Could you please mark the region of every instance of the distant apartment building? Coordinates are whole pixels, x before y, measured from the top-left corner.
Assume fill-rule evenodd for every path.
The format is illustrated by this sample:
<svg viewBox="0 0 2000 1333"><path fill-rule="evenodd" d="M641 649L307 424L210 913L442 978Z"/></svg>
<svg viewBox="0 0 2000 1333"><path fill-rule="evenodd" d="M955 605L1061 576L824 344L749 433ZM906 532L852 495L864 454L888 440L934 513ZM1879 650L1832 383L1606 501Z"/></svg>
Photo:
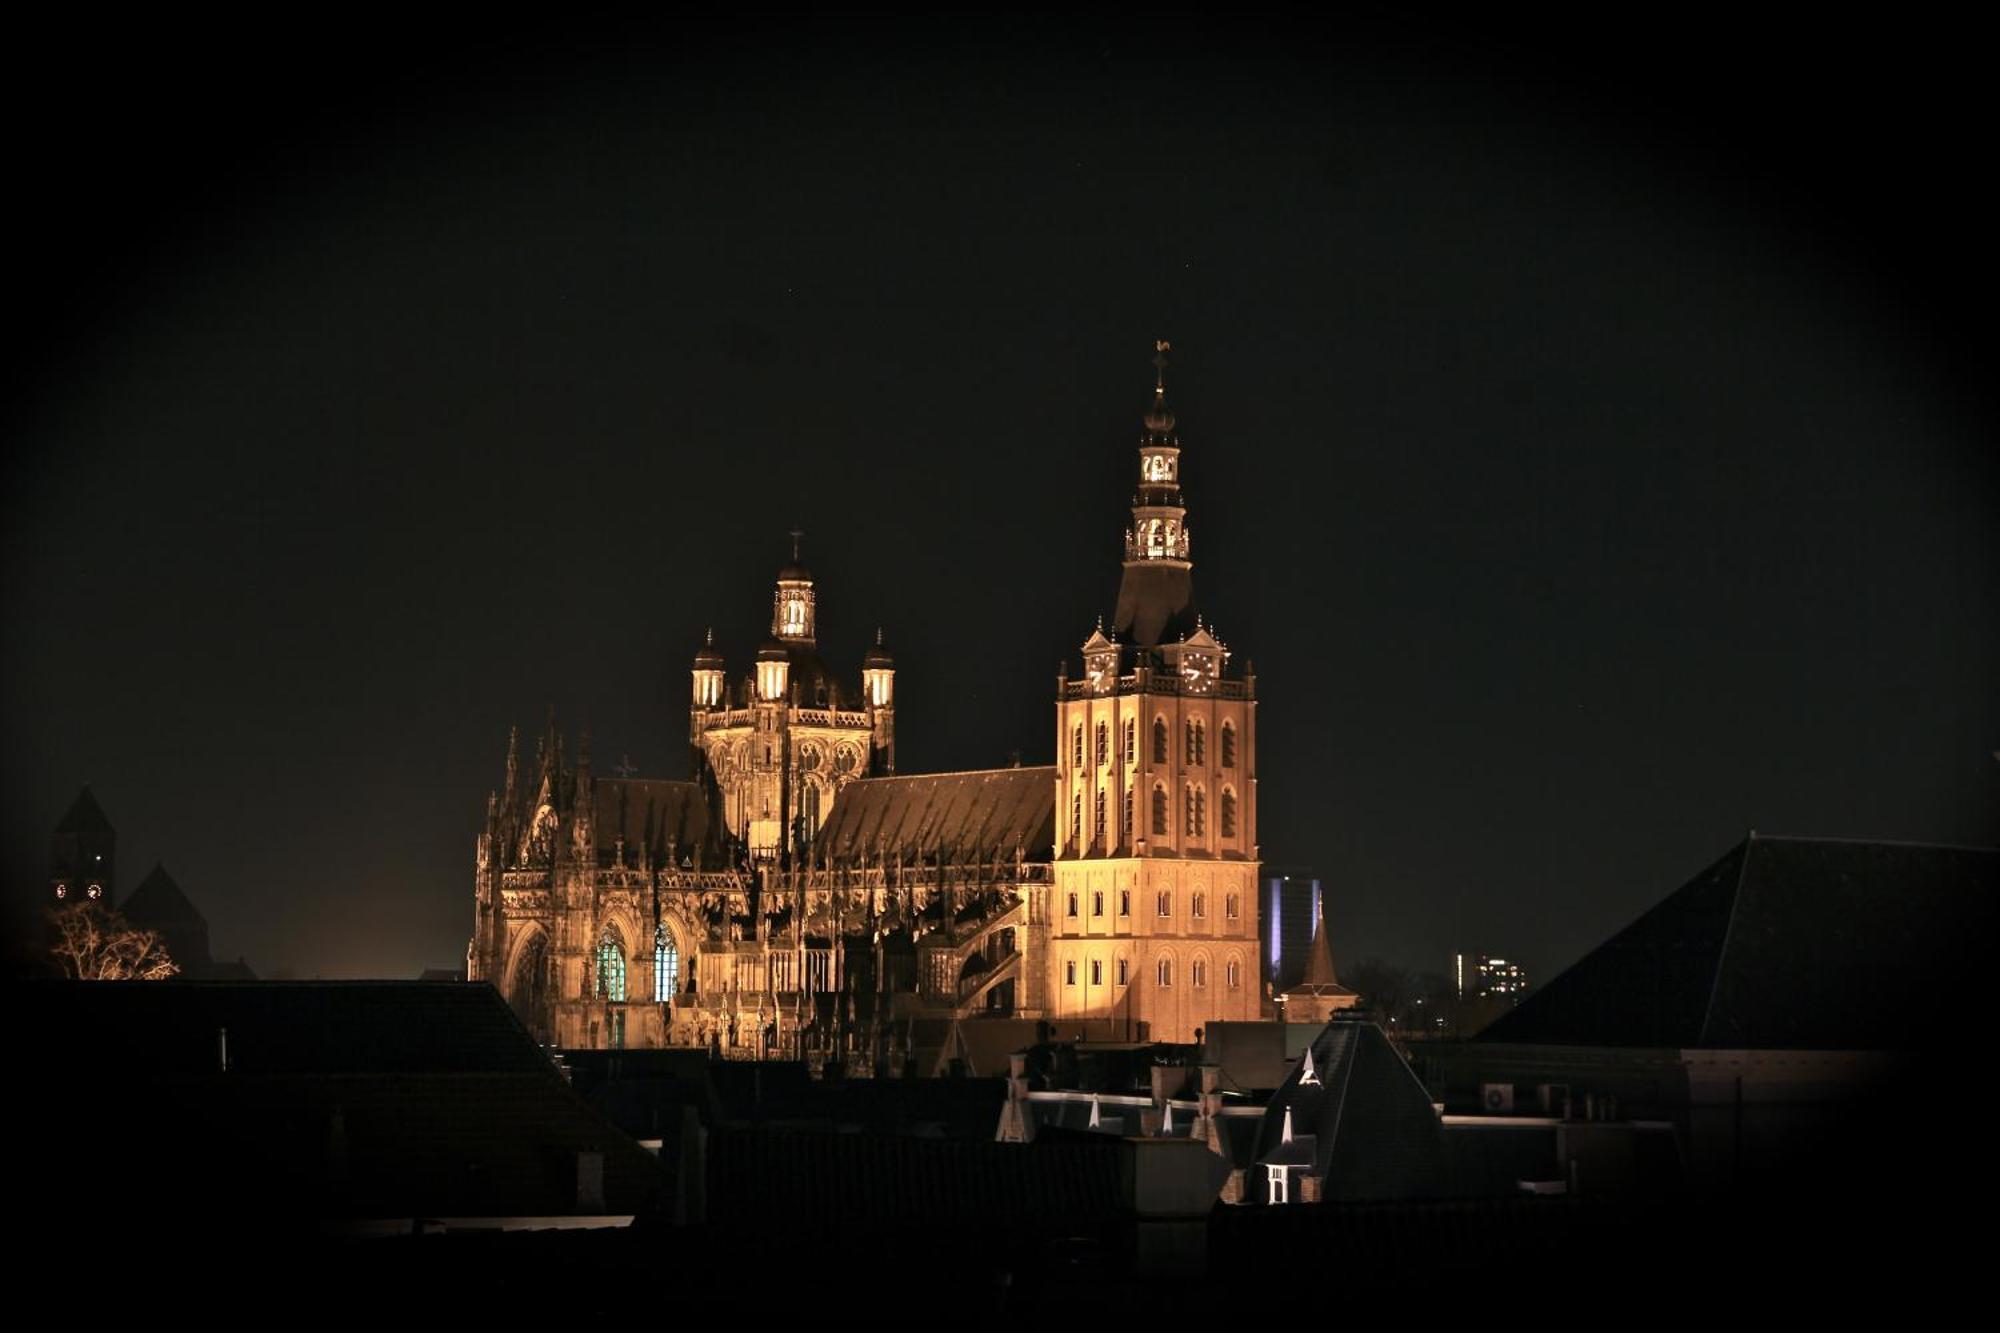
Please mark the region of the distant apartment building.
<svg viewBox="0 0 2000 1333"><path fill-rule="evenodd" d="M1529 978L1520 963L1504 958L1482 954L1454 953L1452 960L1452 974L1456 998L1461 1001L1500 997L1516 1002L1529 989Z"/></svg>

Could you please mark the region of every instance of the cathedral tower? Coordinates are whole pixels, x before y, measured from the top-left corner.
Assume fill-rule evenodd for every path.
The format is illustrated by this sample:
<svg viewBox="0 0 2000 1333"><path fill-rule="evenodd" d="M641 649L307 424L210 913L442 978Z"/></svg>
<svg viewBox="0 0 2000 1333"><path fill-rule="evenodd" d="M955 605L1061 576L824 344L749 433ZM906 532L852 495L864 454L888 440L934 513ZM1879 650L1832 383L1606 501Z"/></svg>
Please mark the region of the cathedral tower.
<svg viewBox="0 0 2000 1333"><path fill-rule="evenodd" d="M816 584L799 551L800 533L794 531L791 557L775 578L769 638L755 652L751 674L731 690L725 660L709 634L691 668L690 729L697 778L714 783L726 833L761 863L799 855L829 816L836 792L855 779L894 770L893 662L879 640L864 660L860 687L831 670L818 653Z"/></svg>
<svg viewBox="0 0 2000 1333"><path fill-rule="evenodd" d="M1156 344L1156 383L1138 447L1138 476L1115 615L1109 630L1101 623L1082 645L1083 678L1058 680L1055 891L1048 912L1047 1016L1121 1020L1155 1040L1190 1043L1209 1021L1259 1018L1254 674L1232 670L1232 652L1194 609L1190 531L1181 483L1181 450L1164 392L1166 342Z"/></svg>

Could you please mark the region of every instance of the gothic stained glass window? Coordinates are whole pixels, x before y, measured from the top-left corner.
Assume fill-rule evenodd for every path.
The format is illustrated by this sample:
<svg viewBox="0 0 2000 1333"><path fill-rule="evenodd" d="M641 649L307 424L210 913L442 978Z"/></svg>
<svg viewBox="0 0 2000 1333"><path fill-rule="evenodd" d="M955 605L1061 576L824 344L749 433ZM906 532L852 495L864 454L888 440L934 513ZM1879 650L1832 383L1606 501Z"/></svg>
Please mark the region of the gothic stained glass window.
<svg viewBox="0 0 2000 1333"><path fill-rule="evenodd" d="M597 997L615 1003L626 1001L626 966L621 946L615 938L608 935L597 946L595 957L597 973Z"/></svg>
<svg viewBox="0 0 2000 1333"><path fill-rule="evenodd" d="M677 990L679 954L671 933L663 925L656 928L654 948L654 998L656 1003L669 1003Z"/></svg>

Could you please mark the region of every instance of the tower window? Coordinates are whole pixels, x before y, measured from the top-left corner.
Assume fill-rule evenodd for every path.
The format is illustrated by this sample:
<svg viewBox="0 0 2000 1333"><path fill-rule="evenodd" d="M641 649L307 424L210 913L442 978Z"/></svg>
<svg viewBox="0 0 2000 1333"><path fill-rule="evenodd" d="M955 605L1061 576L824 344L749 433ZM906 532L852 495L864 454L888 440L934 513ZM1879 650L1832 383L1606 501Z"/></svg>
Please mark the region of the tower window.
<svg viewBox="0 0 2000 1333"><path fill-rule="evenodd" d="M1240 917L1240 895L1233 893L1226 895L1225 904L1226 918L1233 921Z"/></svg>
<svg viewBox="0 0 2000 1333"><path fill-rule="evenodd" d="M1240 966L1237 960L1231 958L1226 965L1226 983L1228 988L1233 990L1239 988L1240 982Z"/></svg>
<svg viewBox="0 0 2000 1333"><path fill-rule="evenodd" d="M1185 831L1190 838L1197 838L1203 836L1205 829L1205 792L1199 785L1189 784L1184 793Z"/></svg>
<svg viewBox="0 0 2000 1333"><path fill-rule="evenodd" d="M1168 798L1164 786L1156 785L1153 792L1152 803L1152 831L1155 836L1165 836L1168 832Z"/></svg>
<svg viewBox="0 0 2000 1333"><path fill-rule="evenodd" d="M1171 916L1171 891L1161 891L1156 894L1156 915L1163 918Z"/></svg>
<svg viewBox="0 0 2000 1333"><path fill-rule="evenodd" d="M1158 962L1156 968L1156 983L1162 987L1170 987L1172 983L1172 961L1170 957L1162 957Z"/></svg>
<svg viewBox="0 0 2000 1333"><path fill-rule="evenodd" d="M1095 841L1102 847L1106 839L1106 819L1107 809L1106 792L1100 786L1095 793L1094 808Z"/></svg>
<svg viewBox="0 0 2000 1333"><path fill-rule="evenodd" d="M1082 810L1081 789L1073 793L1071 841L1073 847L1081 842L1081 820Z"/></svg>
<svg viewBox="0 0 2000 1333"><path fill-rule="evenodd" d="M1102 971L1101 960L1094 959L1090 960L1090 985L1095 986L1102 986Z"/></svg>
<svg viewBox="0 0 2000 1333"><path fill-rule="evenodd" d="M1082 722L1077 722L1073 729L1073 768L1080 769L1084 766L1084 731Z"/></svg>
<svg viewBox="0 0 2000 1333"><path fill-rule="evenodd" d="M1186 762L1188 766L1195 767L1201 766L1205 759L1205 723L1199 719L1190 719L1186 724Z"/></svg>
<svg viewBox="0 0 2000 1333"><path fill-rule="evenodd" d="M1136 762L1136 726L1134 720L1127 718L1123 725L1123 749L1124 761L1128 766Z"/></svg>
<svg viewBox="0 0 2000 1333"><path fill-rule="evenodd" d="M1129 839L1133 826L1134 808L1134 789L1129 783L1124 790L1122 831L1126 839Z"/></svg>
<svg viewBox="0 0 2000 1333"><path fill-rule="evenodd" d="M1122 987L1128 984L1128 959L1121 957L1117 960L1116 979L1116 984Z"/></svg>
<svg viewBox="0 0 2000 1333"><path fill-rule="evenodd" d="M1190 984L1196 988L1205 988L1206 982L1206 961L1198 958L1191 962L1190 975Z"/></svg>
<svg viewBox="0 0 2000 1333"><path fill-rule="evenodd" d="M1237 799L1234 790L1226 787L1221 796L1220 819L1220 832L1226 838L1234 838L1237 833Z"/></svg>
<svg viewBox="0 0 2000 1333"><path fill-rule="evenodd" d="M1108 723L1100 721L1096 724L1095 733L1095 756L1097 765L1101 767L1109 762L1109 732Z"/></svg>
<svg viewBox="0 0 2000 1333"><path fill-rule="evenodd" d="M1104 897L1102 891L1093 891L1093 917L1101 917L1104 913Z"/></svg>
<svg viewBox="0 0 2000 1333"><path fill-rule="evenodd" d="M1070 892L1067 896L1067 916L1073 919L1078 916L1078 895L1074 892Z"/></svg>
<svg viewBox="0 0 2000 1333"><path fill-rule="evenodd" d="M1076 984L1076 965L1073 959L1065 962L1065 984L1073 988Z"/></svg>
<svg viewBox="0 0 2000 1333"><path fill-rule="evenodd" d="M1124 917L1130 917L1130 889L1121 889L1119 900L1119 916Z"/></svg>
<svg viewBox="0 0 2000 1333"><path fill-rule="evenodd" d="M1221 766L1227 768L1236 767L1236 728L1232 722L1226 721L1222 725L1220 735Z"/></svg>
<svg viewBox="0 0 2000 1333"><path fill-rule="evenodd" d="M1198 891L1191 894L1191 916L1196 919L1205 919L1205 893Z"/></svg>
<svg viewBox="0 0 2000 1333"><path fill-rule="evenodd" d="M1164 764L1168 762L1168 730L1164 718L1156 718L1153 725L1153 763Z"/></svg>

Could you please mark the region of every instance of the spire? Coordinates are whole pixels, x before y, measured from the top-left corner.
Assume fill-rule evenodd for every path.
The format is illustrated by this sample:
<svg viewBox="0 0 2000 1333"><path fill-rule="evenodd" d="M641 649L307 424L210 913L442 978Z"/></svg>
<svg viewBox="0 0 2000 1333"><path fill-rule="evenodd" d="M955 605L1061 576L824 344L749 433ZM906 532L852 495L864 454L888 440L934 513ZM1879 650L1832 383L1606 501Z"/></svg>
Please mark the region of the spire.
<svg viewBox="0 0 2000 1333"><path fill-rule="evenodd" d="M1184 637L1192 608L1191 547L1180 478L1181 449L1175 431L1175 417L1165 404L1164 374L1170 343L1158 339L1155 344L1156 383L1139 444L1139 477L1132 507L1132 521L1124 535L1124 570L1112 627L1119 638L1144 650Z"/></svg>
<svg viewBox="0 0 2000 1333"><path fill-rule="evenodd" d="M1307 964L1302 981L1302 985L1338 985L1326 923L1324 895L1319 893L1314 935L1309 948Z"/></svg>

